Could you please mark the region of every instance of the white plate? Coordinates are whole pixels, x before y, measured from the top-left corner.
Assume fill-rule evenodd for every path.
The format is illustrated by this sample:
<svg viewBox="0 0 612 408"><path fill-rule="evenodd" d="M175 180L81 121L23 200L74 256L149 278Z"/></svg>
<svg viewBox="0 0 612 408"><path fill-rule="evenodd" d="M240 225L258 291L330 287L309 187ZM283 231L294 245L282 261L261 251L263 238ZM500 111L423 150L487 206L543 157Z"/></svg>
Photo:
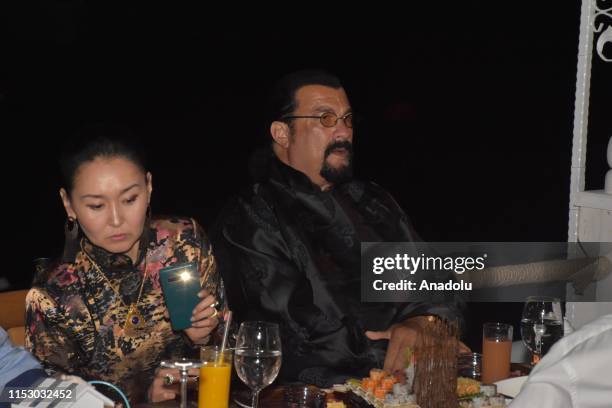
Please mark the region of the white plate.
<svg viewBox="0 0 612 408"><path fill-rule="evenodd" d="M526 380L527 380L528 376L522 376L520 377L516 377L503 380L496 382L497 388L497 392L514 398L517 396Z"/></svg>

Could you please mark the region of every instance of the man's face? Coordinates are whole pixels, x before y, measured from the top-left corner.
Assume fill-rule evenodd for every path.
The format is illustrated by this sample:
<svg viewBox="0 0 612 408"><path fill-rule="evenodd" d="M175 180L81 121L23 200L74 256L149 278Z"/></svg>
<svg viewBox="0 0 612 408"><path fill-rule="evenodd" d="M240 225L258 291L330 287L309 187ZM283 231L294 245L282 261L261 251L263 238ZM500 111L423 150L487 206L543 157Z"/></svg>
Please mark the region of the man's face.
<svg viewBox="0 0 612 408"><path fill-rule="evenodd" d="M312 182L324 188L332 184L343 181L351 177L352 145L353 129L346 126L343 120L339 119L333 127L325 127L318 118L299 118L293 120L287 150L287 161L289 165L306 174ZM299 88L296 94L296 108L291 116L320 116L325 113L332 113L341 118L352 110L346 94L342 88L337 89L320 85L308 85Z"/></svg>

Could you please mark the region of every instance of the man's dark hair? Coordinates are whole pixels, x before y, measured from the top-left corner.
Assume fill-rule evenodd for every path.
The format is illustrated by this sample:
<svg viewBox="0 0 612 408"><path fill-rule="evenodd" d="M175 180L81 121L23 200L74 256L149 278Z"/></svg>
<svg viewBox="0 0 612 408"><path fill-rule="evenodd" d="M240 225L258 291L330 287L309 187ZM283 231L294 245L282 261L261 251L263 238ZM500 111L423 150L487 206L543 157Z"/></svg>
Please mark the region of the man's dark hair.
<svg viewBox="0 0 612 408"><path fill-rule="evenodd" d="M109 123L99 123L82 127L65 145L59 161L62 176L63 186L70 195L73 188L75 176L80 166L97 158L112 158L121 157L129 160L145 172L146 168L145 156L141 147L133 133L127 128L121 125Z"/></svg>
<svg viewBox="0 0 612 408"><path fill-rule="evenodd" d="M269 110L270 122L277 120L281 120L283 116L289 115L293 113L297 106L296 98L296 93L301 87L309 85L320 85L338 89L343 87L338 77L330 73L320 69L307 69L289 73L278 80L272 90L269 100Z"/></svg>

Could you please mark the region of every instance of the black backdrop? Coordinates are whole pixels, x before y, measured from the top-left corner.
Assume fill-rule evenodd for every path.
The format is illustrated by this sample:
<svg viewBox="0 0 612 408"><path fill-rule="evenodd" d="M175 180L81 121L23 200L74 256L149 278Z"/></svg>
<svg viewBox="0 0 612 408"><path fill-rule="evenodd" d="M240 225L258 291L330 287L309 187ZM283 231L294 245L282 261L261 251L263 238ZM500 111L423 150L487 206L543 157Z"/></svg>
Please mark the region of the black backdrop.
<svg viewBox="0 0 612 408"><path fill-rule="evenodd" d="M153 211L193 215L207 228L232 193L247 183L246 165L249 154L268 134L261 101L272 82L286 71L308 67L323 67L342 77L353 105L365 120L355 136L357 176L376 181L393 193L427 241L566 241L567 235L573 104L575 88L580 5L577 1L494 4L485 1L439 4L429 8L403 5L395 10L362 11L359 18L349 17L348 10L312 7L308 15L289 14L250 22L248 26L229 16L177 5L117 7L73 1L50 1L35 5L21 5L1 15L5 41L0 100L5 117L2 141L6 231L3 273L16 288L28 287L34 258L61 253L64 215L57 192L59 184L55 159L65 137L84 123L103 120L122 121L146 138L154 181ZM605 125L606 104L592 102L594 119L589 147L588 187L602 188L609 123ZM594 70L602 79L592 98L605 99L610 82L601 63L595 62Z"/></svg>

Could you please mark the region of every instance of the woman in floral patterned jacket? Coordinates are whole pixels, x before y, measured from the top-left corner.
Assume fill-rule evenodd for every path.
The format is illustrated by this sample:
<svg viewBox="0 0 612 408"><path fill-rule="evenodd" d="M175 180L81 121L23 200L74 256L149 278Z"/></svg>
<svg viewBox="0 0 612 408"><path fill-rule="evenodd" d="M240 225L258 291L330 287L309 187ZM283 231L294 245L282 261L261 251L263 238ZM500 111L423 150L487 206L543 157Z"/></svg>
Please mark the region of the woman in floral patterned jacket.
<svg viewBox="0 0 612 408"><path fill-rule="evenodd" d="M42 284L31 289L26 300L26 345L50 372L59 371L113 383L125 391L132 402L147 400L155 402L174 398L178 390L178 372L159 368L160 360L191 356L198 345L207 344L219 322L216 310L224 310L223 284L216 270L209 242L194 220L182 218L151 219L149 212L153 179L137 150L129 145L124 130L98 126L63 156L61 164L65 183L60 193L67 215L66 244L63 260L50 269ZM160 285L159 268L193 261L198 262L202 289L198 295L201 299L193 311L191 327L180 332L172 330Z"/></svg>

